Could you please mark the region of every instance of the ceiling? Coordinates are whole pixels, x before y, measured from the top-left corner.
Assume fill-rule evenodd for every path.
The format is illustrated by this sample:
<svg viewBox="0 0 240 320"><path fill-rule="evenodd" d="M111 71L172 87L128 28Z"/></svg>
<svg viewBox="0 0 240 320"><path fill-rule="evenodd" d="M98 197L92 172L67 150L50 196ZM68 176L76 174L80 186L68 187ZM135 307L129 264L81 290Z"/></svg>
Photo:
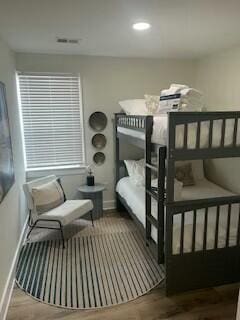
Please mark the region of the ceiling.
<svg viewBox="0 0 240 320"><path fill-rule="evenodd" d="M183 58L196 58L226 48L240 45L240 0L234 0L81 0L0 0L0 35L10 46L14 50L20 52L77 54L126 57ZM152 29L142 32L134 31L131 27L133 23L142 20L151 23ZM64 37L81 39L79 44L62 44L56 43L56 37Z"/></svg>

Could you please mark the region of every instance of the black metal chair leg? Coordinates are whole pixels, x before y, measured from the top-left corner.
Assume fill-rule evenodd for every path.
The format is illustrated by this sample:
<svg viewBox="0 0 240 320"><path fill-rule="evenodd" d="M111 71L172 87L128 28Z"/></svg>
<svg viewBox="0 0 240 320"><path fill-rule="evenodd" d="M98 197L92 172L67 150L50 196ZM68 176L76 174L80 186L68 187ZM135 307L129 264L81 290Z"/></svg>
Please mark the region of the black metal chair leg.
<svg viewBox="0 0 240 320"><path fill-rule="evenodd" d="M90 212L92 223L93 228L94 226L93 213L92 209Z"/></svg>
<svg viewBox="0 0 240 320"><path fill-rule="evenodd" d="M28 233L26 239L29 240L30 235L34 227L33 226L29 228L31 229L28 231Z"/></svg>
<svg viewBox="0 0 240 320"><path fill-rule="evenodd" d="M29 237L32 231L36 225L36 221L31 227L30 225L30 229L27 235L26 239L29 240Z"/></svg>
<svg viewBox="0 0 240 320"><path fill-rule="evenodd" d="M64 250L65 248L65 243L64 239L63 228L61 222L59 222L61 235L62 239L63 247Z"/></svg>
<svg viewBox="0 0 240 320"><path fill-rule="evenodd" d="M32 227L31 222L31 210L29 210L29 214L27 223L29 227Z"/></svg>

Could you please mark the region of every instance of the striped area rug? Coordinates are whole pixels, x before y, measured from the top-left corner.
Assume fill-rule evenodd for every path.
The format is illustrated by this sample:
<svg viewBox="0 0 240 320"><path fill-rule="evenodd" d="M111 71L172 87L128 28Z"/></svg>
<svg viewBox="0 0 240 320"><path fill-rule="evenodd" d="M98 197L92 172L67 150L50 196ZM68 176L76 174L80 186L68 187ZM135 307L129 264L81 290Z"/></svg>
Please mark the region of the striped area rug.
<svg viewBox="0 0 240 320"><path fill-rule="evenodd" d="M146 293L158 284L164 279L164 270L155 261L149 251L145 246L142 236L131 221L123 218L111 217L101 219L95 222L94 228L88 224L83 228L80 222L69 227L70 235L65 244L67 248L63 249L60 239L47 239L43 241L33 241L24 245L21 251L16 272L16 280L19 287L38 300L53 305L67 308L80 309L96 308L110 306L130 301Z"/></svg>

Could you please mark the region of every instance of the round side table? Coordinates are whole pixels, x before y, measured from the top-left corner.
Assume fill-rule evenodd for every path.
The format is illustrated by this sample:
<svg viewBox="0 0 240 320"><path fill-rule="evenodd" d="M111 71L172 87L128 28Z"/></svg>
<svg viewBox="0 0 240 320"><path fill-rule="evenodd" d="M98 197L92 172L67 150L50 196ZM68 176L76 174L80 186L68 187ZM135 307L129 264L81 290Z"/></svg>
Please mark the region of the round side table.
<svg viewBox="0 0 240 320"><path fill-rule="evenodd" d="M93 209L93 220L98 219L103 216L103 191L105 190L105 186L102 184L94 184L96 185L92 186L83 185L78 188L80 199L91 199L93 203L94 208Z"/></svg>

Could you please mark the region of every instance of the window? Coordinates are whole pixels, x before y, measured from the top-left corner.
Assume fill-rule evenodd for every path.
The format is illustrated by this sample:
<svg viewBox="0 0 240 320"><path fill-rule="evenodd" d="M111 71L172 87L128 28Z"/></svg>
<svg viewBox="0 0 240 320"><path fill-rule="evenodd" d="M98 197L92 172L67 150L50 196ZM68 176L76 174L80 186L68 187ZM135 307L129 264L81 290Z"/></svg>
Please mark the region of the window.
<svg viewBox="0 0 240 320"><path fill-rule="evenodd" d="M22 119L25 155L25 165L27 171L68 168L82 167L85 163L83 122L80 77L72 74L53 74L31 73L18 73L19 96Z"/></svg>

